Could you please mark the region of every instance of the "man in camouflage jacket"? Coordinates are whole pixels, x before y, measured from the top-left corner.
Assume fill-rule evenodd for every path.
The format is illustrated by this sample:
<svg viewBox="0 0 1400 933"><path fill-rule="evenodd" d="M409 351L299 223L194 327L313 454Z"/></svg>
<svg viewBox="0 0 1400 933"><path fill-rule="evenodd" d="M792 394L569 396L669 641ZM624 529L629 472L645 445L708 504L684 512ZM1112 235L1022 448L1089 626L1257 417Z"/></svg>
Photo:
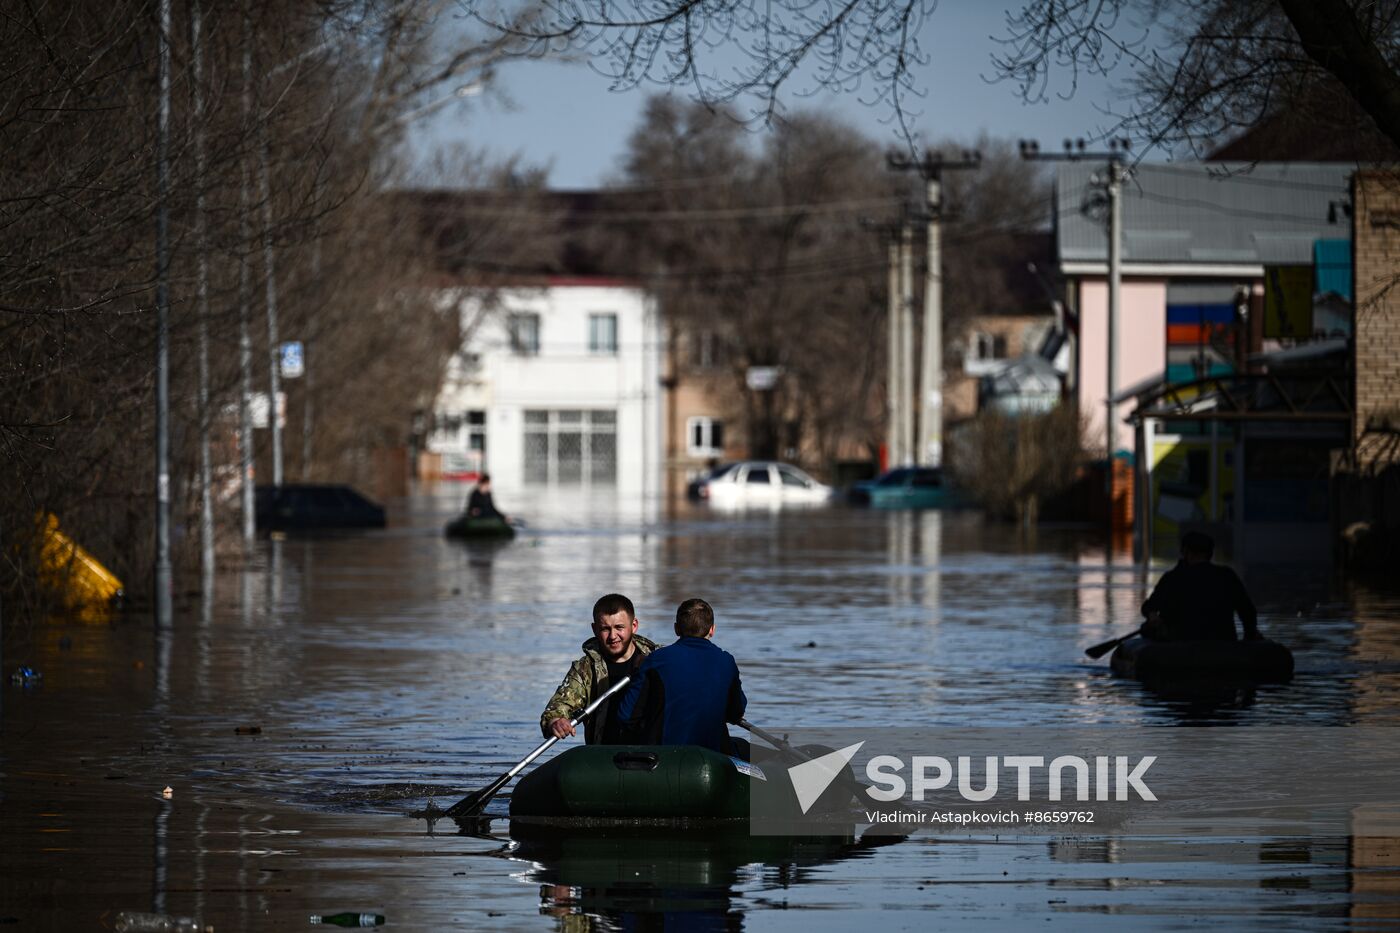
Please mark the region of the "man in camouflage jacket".
<svg viewBox="0 0 1400 933"><path fill-rule="evenodd" d="M636 634L637 622L632 601L619 594L610 594L598 600L593 609L593 636L582 644L584 655L574 662L546 706L540 720L543 735L562 738L576 734L569 722L610 687L613 677L635 672L643 658L657 647L650 639ZM607 727L612 703L610 698L584 724L586 744L604 744L616 738Z"/></svg>

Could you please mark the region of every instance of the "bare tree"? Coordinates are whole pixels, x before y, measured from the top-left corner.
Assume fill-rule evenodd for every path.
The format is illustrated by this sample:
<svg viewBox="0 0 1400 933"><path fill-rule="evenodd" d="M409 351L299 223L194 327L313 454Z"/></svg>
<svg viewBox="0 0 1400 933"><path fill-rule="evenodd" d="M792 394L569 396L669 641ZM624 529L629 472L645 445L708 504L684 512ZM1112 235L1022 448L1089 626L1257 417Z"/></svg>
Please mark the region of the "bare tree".
<svg viewBox="0 0 1400 933"><path fill-rule="evenodd" d="M982 137L969 145L949 146L955 151L970 148L982 154L977 171L947 173L944 182L944 201L948 211L944 225L943 284L944 328L950 334L964 334L977 314L1020 313L1030 310L1022 305L1028 290L1025 285L1028 241L1035 240L1027 234L1046 234L1053 207L1050 180L1037 164L1021 159L1012 141ZM955 341L945 341L946 361L952 364L961 350Z"/></svg>
<svg viewBox="0 0 1400 933"><path fill-rule="evenodd" d="M201 319L208 335L216 486L225 519L236 509L234 443L240 308L260 320L272 255L284 337L314 341L317 388L293 390L320 398L300 475L348 478L375 446L400 442L453 343L442 339L442 313L421 291L417 226L383 206L378 192L396 177L396 148L411 120L454 99L453 90L489 82L496 62L531 48L513 35L466 36L445 47L433 30L438 5L427 0L248 0L206 5L199 42L203 69L195 76L183 4L176 4L170 192L172 445L176 516L194 517L197 500L197 346ZM9 66L0 78L0 138L7 155L0 179L0 439L0 591L38 613L42 595L35 587L41 517L49 513L116 572L139 599L148 588L151 530L154 293L156 16L146 0L25 5L2 19L0 50ZM257 388L265 388L271 351L264 328L253 327ZM190 100L195 79L206 103L197 125ZM208 302L195 302L203 281Z"/></svg>
<svg viewBox="0 0 1400 933"><path fill-rule="evenodd" d="M1387 0L1035 0L1010 17L1002 51L994 60L998 73L1016 82L1027 100L1044 100L1050 93L1072 94L1082 73L1124 78L1130 107L1109 117L1106 133L1128 132L1153 144L1201 155L1242 130L1282 116L1341 132L1373 133L1400 147L1400 2Z"/></svg>
<svg viewBox="0 0 1400 933"><path fill-rule="evenodd" d="M882 155L871 142L847 126L816 114L799 114L782 121L759 149L731 113L665 96L650 100L643 122L630 139L623 184L632 202L631 218L610 228L623 234L617 244L651 268L650 278L683 341L706 339L722 346L727 385L715 386L735 404L731 416L747 429L749 449L757 456L800 456L821 467L831 462L843 440L878 444L878 426L871 417L882 366L885 258L878 238L861 230L861 217L891 218L903 202L906 181L885 171ZM750 389L745 377L752 367L775 367L781 374L773 389Z"/></svg>
<svg viewBox="0 0 1400 933"><path fill-rule="evenodd" d="M1083 462L1085 423L1073 405L1061 405L1047 413L1008 414L995 410L983 411L955 436L956 455L950 461L958 483L989 515L1032 525L1037 521L1042 502L1070 488Z"/></svg>
<svg viewBox="0 0 1400 933"><path fill-rule="evenodd" d="M1304 103L1313 112L1335 118L1338 100L1392 144L1400 147L1399 0L1030 0L1008 16L1003 51L994 57L994 72L1016 83L1027 100L1074 93L1082 74L1124 77L1132 105L1125 112L1106 115L1104 135L1130 131L1160 145L1200 152L1235 132ZM913 76L928 60L917 39L926 22L937 23L934 0L643 0L629 5L602 0L542 0L537 16L523 25L494 20L477 0L458 0L463 7L500 32L550 44L585 49L617 88L653 84L685 88L708 105L742 105L747 116L771 120L780 110L780 91L809 92L816 87L863 93L868 102L888 109L912 145L915 135L908 121L908 104L926 92Z"/></svg>
<svg viewBox="0 0 1400 933"><path fill-rule="evenodd" d="M595 68L611 78L616 89L653 85L689 87L708 106L736 105L753 100L752 116L769 121L781 111L780 92L792 84L805 91L818 87L863 93L869 101L884 103L902 120L907 98L919 94L912 73L928 61L916 38L937 0L841 0L833 3L798 0L645 0L620 5L603 0L543 0L528 23L506 24L474 0L459 0L459 4L495 30L558 47L584 48L592 54ZM706 59L721 46L737 50L739 55L718 66Z"/></svg>

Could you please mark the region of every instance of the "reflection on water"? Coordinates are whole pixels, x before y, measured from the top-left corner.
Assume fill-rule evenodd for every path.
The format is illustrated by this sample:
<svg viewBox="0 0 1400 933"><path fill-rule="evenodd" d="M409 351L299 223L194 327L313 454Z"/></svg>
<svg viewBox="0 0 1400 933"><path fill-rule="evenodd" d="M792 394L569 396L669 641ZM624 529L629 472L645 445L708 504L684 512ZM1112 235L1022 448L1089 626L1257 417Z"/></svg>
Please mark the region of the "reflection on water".
<svg viewBox="0 0 1400 933"><path fill-rule="evenodd" d="M699 594L716 605L719 643L739 658L755 724L934 725L998 724L1396 724L1400 686L1400 598L1275 568L1246 568L1266 633L1294 647L1298 671L1291 684L1209 694L1162 692L1113 678L1082 649L1133 627L1151 576L1082 535L1043 532L1032 542L969 515L827 509L616 514L603 506L512 504L529 528L512 542L447 542L440 527L461 505L456 494L405 503L387 530L366 535L264 542L243 566L220 575L210 603L182 606L172 631L157 633L139 618L101 625L9 625L3 657L43 671L42 688L4 687L0 752L0 912L37 929L91 929L105 910L160 908L203 917L223 930L284 928L320 911L376 909L406 930L453 924L496 929L707 925L718 929L926 927L923 911L937 908L942 924L1071 922L1078 928L1130 917L1135 929L1221 921L1234 928L1347 926L1349 917L1400 917L1393 840L1207 841L1009 838L921 839L873 851L753 853L710 838L527 838L497 819L487 839L425 830L401 815L431 794L443 806L502 772L538 742L537 713L585 639L592 600L615 589L636 600L643 632L666 640L676 603Z"/></svg>
<svg viewBox="0 0 1400 933"><path fill-rule="evenodd" d="M747 881L769 878L785 887L798 883L803 871L867 855L871 851L852 838L751 838L744 829L710 829L666 830L631 828L599 828L573 831L512 822L510 858L529 865L521 879L539 884L541 913L559 920L561 929L596 930L625 928L639 917L650 918L666 929L703 930L742 929L741 888Z"/></svg>

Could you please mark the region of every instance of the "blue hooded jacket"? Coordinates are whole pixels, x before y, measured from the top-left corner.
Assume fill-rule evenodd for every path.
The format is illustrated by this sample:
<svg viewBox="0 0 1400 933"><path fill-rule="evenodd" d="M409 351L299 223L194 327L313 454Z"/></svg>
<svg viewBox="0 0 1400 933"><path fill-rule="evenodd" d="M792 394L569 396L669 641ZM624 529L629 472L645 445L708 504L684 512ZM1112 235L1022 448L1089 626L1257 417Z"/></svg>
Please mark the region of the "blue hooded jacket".
<svg viewBox="0 0 1400 933"><path fill-rule="evenodd" d="M618 704L617 713L627 739L639 744L700 745L725 754L732 754L725 723L737 723L744 715L746 702L736 661L730 654L703 637L681 637L671 645L657 649L646 657Z"/></svg>

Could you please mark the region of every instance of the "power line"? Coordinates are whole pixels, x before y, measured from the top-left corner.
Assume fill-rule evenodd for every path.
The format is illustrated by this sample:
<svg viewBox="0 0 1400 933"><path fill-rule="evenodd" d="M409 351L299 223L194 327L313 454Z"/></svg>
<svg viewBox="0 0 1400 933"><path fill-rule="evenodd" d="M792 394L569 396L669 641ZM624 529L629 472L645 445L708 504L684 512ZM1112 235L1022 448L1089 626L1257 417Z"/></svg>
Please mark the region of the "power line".
<svg viewBox="0 0 1400 933"><path fill-rule="evenodd" d="M853 213L880 207L896 207L903 203L902 197L892 195L873 198L746 207L623 211L601 210L569 204L476 209L466 206L459 215L464 218L525 219L536 217L551 220L578 218L591 223L633 223L641 221L670 220L742 220L765 217L786 217L794 214Z"/></svg>
<svg viewBox="0 0 1400 933"><path fill-rule="evenodd" d="M1118 388L1118 330L1121 303L1122 192L1124 181L1128 174L1125 166L1130 142L1126 139L1110 139L1108 152L1087 152L1084 139L1077 140L1077 149L1066 139L1063 154L1041 153L1039 144L1032 140L1022 140L1019 145L1022 158L1028 161L1076 161L1088 159L1104 163L1104 172L1090 175L1090 184L1103 190L1108 200L1108 226L1107 263L1108 267L1107 348L1107 377L1106 454L1109 460L1110 492L1112 498L1113 467L1116 450L1116 423L1115 398ZM1113 510L1109 509L1110 531L1113 523Z"/></svg>

